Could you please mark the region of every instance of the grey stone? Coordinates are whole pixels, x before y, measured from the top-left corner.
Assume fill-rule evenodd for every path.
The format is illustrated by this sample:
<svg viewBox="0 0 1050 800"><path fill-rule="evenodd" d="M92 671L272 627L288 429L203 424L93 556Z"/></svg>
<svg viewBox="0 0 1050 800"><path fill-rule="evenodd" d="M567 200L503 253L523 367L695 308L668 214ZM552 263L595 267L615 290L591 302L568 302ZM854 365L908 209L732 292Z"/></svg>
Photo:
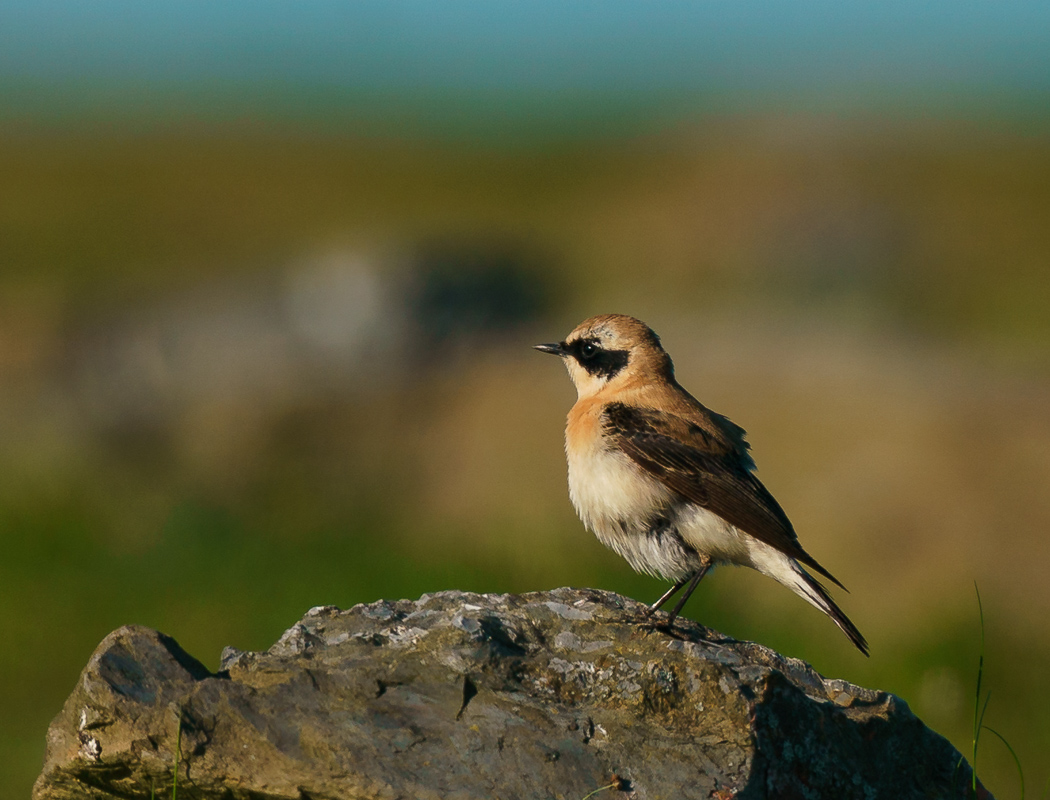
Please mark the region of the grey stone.
<svg viewBox="0 0 1050 800"><path fill-rule="evenodd" d="M35 800L168 797L177 763L179 799L321 800L424 798L563 798L577 800L605 785L601 797L664 798L966 798L971 778L969 766L947 741L929 729L895 696L823 678L808 665L752 643L738 642L684 619L669 633L646 621L643 605L609 592L561 589L518 596L440 592L412 601L382 601L342 611L331 606L312 608L265 653L224 650L221 672L212 675L172 639L148 628L126 626L109 635L93 654L76 688L49 729L46 763L32 793Z"/></svg>

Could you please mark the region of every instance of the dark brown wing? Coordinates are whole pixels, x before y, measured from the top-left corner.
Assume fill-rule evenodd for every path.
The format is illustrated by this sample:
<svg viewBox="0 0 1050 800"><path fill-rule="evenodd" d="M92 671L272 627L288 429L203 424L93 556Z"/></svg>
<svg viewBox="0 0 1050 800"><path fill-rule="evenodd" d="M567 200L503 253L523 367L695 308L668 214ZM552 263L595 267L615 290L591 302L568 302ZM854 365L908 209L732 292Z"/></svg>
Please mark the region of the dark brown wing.
<svg viewBox="0 0 1050 800"><path fill-rule="evenodd" d="M812 568L842 588L841 584L801 547L790 521L775 499L748 468L752 463L739 443L721 433L717 428L707 429L674 414L612 402L602 413L603 430L627 456L667 487L692 502L716 514L736 527Z"/></svg>

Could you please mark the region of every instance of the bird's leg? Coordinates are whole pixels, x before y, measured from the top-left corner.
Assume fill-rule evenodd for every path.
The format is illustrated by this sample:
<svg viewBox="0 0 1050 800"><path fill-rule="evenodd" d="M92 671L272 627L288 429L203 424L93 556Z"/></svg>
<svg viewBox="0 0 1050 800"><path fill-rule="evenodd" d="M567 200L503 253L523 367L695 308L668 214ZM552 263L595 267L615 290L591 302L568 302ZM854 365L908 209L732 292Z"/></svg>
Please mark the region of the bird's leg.
<svg viewBox="0 0 1050 800"><path fill-rule="evenodd" d="M702 565L693 575L683 595L670 613L666 624L669 629L671 627L687 601L699 583L711 566L711 561L709 557L703 556Z"/></svg>
<svg viewBox="0 0 1050 800"><path fill-rule="evenodd" d="M648 607L648 616L656 611L684 586L692 577L694 573L690 573L677 582L654 603Z"/></svg>

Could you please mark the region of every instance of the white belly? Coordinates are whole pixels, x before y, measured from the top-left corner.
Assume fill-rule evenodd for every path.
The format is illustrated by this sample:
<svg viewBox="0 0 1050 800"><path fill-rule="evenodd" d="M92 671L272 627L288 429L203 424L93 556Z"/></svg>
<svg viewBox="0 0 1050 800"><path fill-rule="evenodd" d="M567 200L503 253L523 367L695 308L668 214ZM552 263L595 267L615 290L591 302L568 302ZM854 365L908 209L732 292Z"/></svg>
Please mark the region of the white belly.
<svg viewBox="0 0 1050 800"><path fill-rule="evenodd" d="M625 455L597 447L568 453L569 497L584 524L603 543L625 558L635 570L677 581L700 567L699 553L708 556L715 563L751 564L748 538L720 517L681 498L646 473ZM657 517L668 521L668 530L662 535L653 533L652 524Z"/></svg>
<svg viewBox="0 0 1050 800"><path fill-rule="evenodd" d="M647 476L623 454L595 447L588 450L568 454L568 474L570 498L579 516L586 526L601 537L603 529L618 525L622 521L645 517L669 503L671 499L671 493L655 480Z"/></svg>

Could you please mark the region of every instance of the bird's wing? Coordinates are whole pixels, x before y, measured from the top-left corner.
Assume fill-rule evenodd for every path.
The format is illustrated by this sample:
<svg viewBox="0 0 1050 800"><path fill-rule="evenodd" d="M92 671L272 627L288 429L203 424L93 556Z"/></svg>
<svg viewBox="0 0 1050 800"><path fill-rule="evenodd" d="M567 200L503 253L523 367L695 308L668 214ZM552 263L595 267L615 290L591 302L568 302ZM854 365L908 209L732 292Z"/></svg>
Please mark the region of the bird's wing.
<svg viewBox="0 0 1050 800"><path fill-rule="evenodd" d="M640 467L668 488L690 501L714 513L739 529L811 567L840 587L840 583L801 547L791 523L775 499L748 468L750 461L733 439L727 437L717 428L709 429L674 414L612 402L602 412L603 433L626 455Z"/></svg>

